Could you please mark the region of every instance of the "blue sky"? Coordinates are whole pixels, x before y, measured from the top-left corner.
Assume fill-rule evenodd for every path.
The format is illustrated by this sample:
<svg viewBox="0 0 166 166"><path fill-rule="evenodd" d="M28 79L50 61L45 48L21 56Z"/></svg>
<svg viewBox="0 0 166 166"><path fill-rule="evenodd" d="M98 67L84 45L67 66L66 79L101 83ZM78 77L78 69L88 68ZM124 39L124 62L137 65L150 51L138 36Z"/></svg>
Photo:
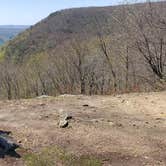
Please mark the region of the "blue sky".
<svg viewBox="0 0 166 166"><path fill-rule="evenodd" d="M74 7L94 6L104 6L115 5L120 3L120 0L0 0L0 13L1 11L0 18L0 25L30 25L34 24L44 18L48 16L49 14L58 10Z"/></svg>

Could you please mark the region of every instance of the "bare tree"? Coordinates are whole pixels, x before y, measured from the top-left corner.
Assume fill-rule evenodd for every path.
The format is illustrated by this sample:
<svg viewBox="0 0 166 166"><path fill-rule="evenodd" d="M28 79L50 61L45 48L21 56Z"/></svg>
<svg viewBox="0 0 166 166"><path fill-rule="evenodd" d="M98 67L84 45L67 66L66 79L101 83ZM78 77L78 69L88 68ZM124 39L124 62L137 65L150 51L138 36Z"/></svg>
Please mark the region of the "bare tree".
<svg viewBox="0 0 166 166"><path fill-rule="evenodd" d="M130 19L130 23L134 26L132 34L133 38L133 41L135 41L135 47L143 57L156 76L160 79L165 79L166 53L166 39L165 30L161 24L159 24L161 21L161 14L163 14L160 10L159 6L154 6L150 3L147 4L147 5L141 12L137 10L131 10L129 11ZM164 16L161 22L165 22Z"/></svg>

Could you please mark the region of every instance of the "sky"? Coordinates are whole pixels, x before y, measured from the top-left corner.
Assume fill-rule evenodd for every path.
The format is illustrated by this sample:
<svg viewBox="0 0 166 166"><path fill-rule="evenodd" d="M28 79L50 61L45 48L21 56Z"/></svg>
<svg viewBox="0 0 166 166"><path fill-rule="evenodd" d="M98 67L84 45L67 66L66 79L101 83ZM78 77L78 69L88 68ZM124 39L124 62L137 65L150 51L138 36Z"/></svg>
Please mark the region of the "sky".
<svg viewBox="0 0 166 166"><path fill-rule="evenodd" d="M46 17L51 13L62 9L77 7L99 6L107 6L120 4L120 0L0 0L0 25L32 25L36 23L42 19Z"/></svg>

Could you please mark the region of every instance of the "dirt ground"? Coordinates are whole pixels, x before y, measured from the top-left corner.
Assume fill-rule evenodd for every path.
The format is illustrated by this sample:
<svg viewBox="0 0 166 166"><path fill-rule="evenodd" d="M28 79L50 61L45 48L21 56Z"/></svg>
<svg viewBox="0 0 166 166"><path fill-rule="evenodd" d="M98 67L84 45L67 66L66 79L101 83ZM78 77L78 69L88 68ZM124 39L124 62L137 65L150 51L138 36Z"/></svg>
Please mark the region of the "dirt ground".
<svg viewBox="0 0 166 166"><path fill-rule="evenodd" d="M71 153L79 156L84 155L90 155L99 158L105 166L162 166L166 166L166 92L161 92L159 93L137 93L112 96L85 96L63 95L56 97L41 98L13 101L0 101L0 130L5 130L12 131L12 135L17 142L19 142L22 148L28 150L35 152L40 151L43 147L47 147L51 145L55 145L62 148ZM0 166L20 166L24 165L22 157L18 158L6 156L0 159ZM69 126L66 128L59 128L58 124L59 120L59 112L63 111L74 117L69 122ZM17 152L21 156L27 152L21 151Z"/></svg>

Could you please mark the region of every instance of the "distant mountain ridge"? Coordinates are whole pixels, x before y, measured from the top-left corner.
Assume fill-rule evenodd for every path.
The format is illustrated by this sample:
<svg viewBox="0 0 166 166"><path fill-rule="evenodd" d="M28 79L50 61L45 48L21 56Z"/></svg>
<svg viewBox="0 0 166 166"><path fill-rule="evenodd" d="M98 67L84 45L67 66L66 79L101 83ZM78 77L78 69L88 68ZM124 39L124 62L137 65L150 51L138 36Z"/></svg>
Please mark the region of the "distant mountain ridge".
<svg viewBox="0 0 166 166"><path fill-rule="evenodd" d="M29 27L29 25L0 25L0 28L6 28L19 29L24 29Z"/></svg>
<svg viewBox="0 0 166 166"><path fill-rule="evenodd" d="M43 95L56 96L60 94L79 94L96 95L117 94L127 92L133 92L166 90L166 24L166 1L163 2L145 3L103 7L98 7L78 8L62 10L51 14L46 18L17 35L14 39L10 40L0 47L0 98L16 99L21 98L29 98Z"/></svg>
<svg viewBox="0 0 166 166"><path fill-rule="evenodd" d="M7 44L4 48L3 55L8 56L24 58L27 55L33 55L39 52L45 51L49 52L56 49L58 47L64 45L68 41L73 40L76 36L80 37L82 42L87 36L91 40L96 34L96 24L95 26L96 17L102 27L103 31L109 31L112 27L112 32L114 28L114 21L111 16L114 12L116 13L122 7L114 7L108 6L110 7L95 7L81 8L77 8L67 9L55 12L51 14L46 18L42 20L36 24L28 28L28 29L17 36Z"/></svg>
<svg viewBox="0 0 166 166"><path fill-rule="evenodd" d="M21 32L22 32L26 29L30 27L27 25L0 25L0 45L4 44L5 42L11 39L12 39Z"/></svg>
<svg viewBox="0 0 166 166"><path fill-rule="evenodd" d="M69 46L64 46L76 38L79 38L80 41L84 41L85 37L90 43L98 34L98 32L102 32L104 36L112 35L117 36L122 32L119 22L124 22L127 16L128 15L124 12L124 8L131 8L129 9L136 8L133 10L140 11L146 8L147 3L137 3L139 4L126 5L99 7L74 8L62 10L52 13L47 17L42 20L21 33L8 43L0 52L3 52L3 56L22 58L26 56L32 55L32 56L40 52L57 52L58 48L62 46L67 47ZM156 2L152 4L157 7L161 5L166 8L166 2Z"/></svg>

